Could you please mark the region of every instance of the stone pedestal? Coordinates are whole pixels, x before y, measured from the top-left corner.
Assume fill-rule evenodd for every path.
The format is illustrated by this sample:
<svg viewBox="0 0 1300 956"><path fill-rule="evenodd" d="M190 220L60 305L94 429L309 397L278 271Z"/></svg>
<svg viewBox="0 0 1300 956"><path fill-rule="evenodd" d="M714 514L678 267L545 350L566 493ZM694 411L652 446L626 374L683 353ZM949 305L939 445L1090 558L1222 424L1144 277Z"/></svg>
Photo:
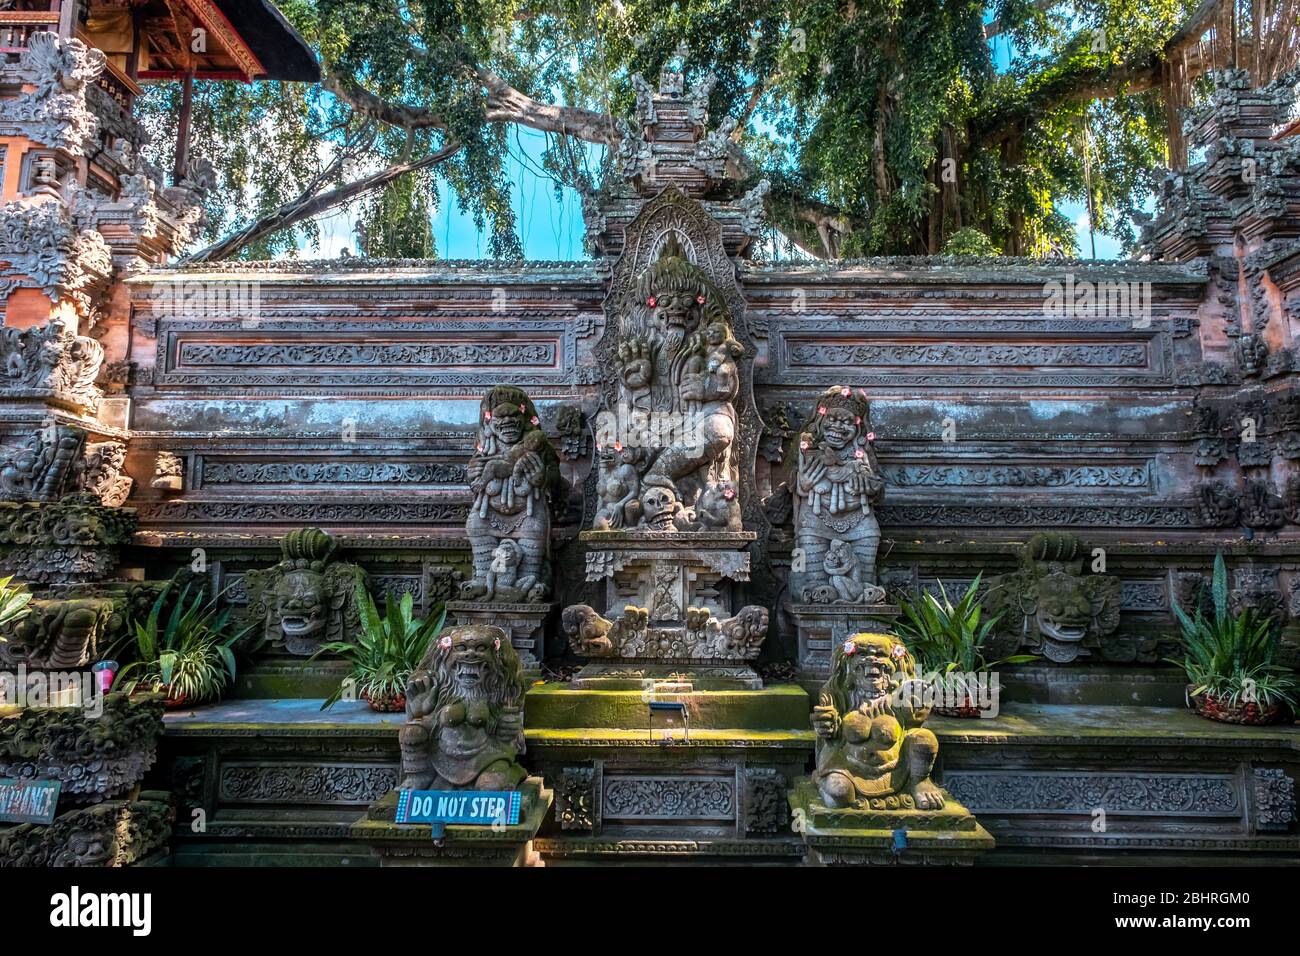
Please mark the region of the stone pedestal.
<svg viewBox="0 0 1300 956"><path fill-rule="evenodd" d="M823 803L811 778L800 778L789 796L794 830L802 835L806 846L805 865L818 866L861 865L969 865L981 854L994 848L995 842L970 811L947 795L943 810L913 810L907 797L894 796L879 800L881 808L848 809L830 808Z"/></svg>
<svg viewBox="0 0 1300 956"><path fill-rule="evenodd" d="M768 628L768 610L758 606L737 607L734 583L749 579L750 556L745 549L757 538L753 532L701 531L586 531L579 538L588 544L586 580L605 583L605 616L586 605L573 605L564 610L563 625L575 653L593 658L595 665L580 673L579 680L590 681L599 677L638 682L649 679L671 680L692 673L701 680L718 678L730 681L733 687L751 689L762 686L749 663L758 656Z"/></svg>
<svg viewBox="0 0 1300 956"><path fill-rule="evenodd" d="M900 613L899 606L888 604L827 604L789 603L786 607L796 623L798 631L798 669L800 679L822 681L829 676L833 649L854 634L865 632L889 632Z"/></svg>
<svg viewBox="0 0 1300 956"><path fill-rule="evenodd" d="M558 607L558 603L507 603L460 601L447 602L447 613L455 619L455 624L487 624L499 627L506 631L527 675L539 674L545 654L545 627L548 619Z"/></svg>
<svg viewBox="0 0 1300 956"><path fill-rule="evenodd" d="M434 839L430 824L399 824L395 822L398 793L395 789L370 806L365 816L351 827L351 837L369 843L383 867L421 866L543 866L533 847L533 841L553 802L553 792L545 788L541 777L528 777L519 788L523 795L520 823L508 826L447 825L441 837Z"/></svg>

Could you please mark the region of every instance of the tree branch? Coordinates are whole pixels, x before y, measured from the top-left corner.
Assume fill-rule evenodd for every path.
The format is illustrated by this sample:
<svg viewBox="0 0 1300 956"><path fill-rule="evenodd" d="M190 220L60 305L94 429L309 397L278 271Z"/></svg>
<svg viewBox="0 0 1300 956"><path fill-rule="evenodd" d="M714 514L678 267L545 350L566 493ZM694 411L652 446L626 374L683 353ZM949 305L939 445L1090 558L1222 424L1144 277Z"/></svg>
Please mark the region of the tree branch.
<svg viewBox="0 0 1300 956"><path fill-rule="evenodd" d="M229 258L240 250L270 234L315 216L372 190L384 187L404 175L440 164L462 148L458 141L452 140L437 151L415 162L398 164L324 193L314 194L312 187L295 199L276 210L216 243L181 260L185 264L224 260Z"/></svg>

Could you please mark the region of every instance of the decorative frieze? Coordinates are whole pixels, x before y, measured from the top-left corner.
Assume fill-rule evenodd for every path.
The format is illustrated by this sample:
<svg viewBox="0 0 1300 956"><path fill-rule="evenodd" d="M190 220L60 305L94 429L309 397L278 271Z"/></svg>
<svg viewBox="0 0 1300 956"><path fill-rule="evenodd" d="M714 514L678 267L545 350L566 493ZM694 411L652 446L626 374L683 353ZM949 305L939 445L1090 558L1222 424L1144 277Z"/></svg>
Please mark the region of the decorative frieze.
<svg viewBox="0 0 1300 956"><path fill-rule="evenodd" d="M883 474L887 485L901 487L1054 488L1112 488L1149 490L1151 485L1149 464L1085 465L936 464L906 463L883 465Z"/></svg>
<svg viewBox="0 0 1300 956"><path fill-rule="evenodd" d="M426 461L409 462L386 460L309 460L247 461L235 459L214 459L203 455L199 465L200 485L257 485L380 484L467 484L466 466L460 462Z"/></svg>
<svg viewBox="0 0 1300 956"><path fill-rule="evenodd" d="M636 822L698 820L703 821L733 821L736 816L735 776L606 774L603 779L601 819L606 822L621 820Z"/></svg>
<svg viewBox="0 0 1300 956"><path fill-rule="evenodd" d="M218 785L219 799L225 802L254 804L269 803L296 805L338 805L349 806L368 805L394 788L398 781L397 767L387 765L359 764L327 764L270 762L262 763L230 762L222 765Z"/></svg>
<svg viewBox="0 0 1300 956"><path fill-rule="evenodd" d="M1095 771L989 771L953 770L944 774L944 786L957 800L976 813L1078 814L1090 817L1098 808L1108 813L1140 816L1239 817L1243 811L1237 778L1229 774L1191 774L1138 771L1117 772Z"/></svg>
<svg viewBox="0 0 1300 956"><path fill-rule="evenodd" d="M1295 782L1282 768L1257 768L1252 769L1251 780L1256 829L1263 831L1288 831L1296 818Z"/></svg>

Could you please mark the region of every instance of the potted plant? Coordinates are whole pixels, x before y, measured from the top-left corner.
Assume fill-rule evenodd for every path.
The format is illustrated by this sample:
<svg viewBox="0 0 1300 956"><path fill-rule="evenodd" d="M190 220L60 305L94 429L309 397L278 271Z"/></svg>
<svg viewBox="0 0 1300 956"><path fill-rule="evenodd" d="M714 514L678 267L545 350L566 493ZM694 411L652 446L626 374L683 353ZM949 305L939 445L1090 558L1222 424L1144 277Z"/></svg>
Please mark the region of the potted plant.
<svg viewBox="0 0 1300 956"><path fill-rule="evenodd" d="M956 604L952 603L942 583L938 581L940 597L927 592L914 599L905 595L899 598L902 616L894 628L916 657L923 672L943 699L959 698L962 702L953 706L935 706L932 711L946 716L979 717L978 692L971 682L977 674L991 671L999 665L1030 662L1038 658L1034 655L1015 655L990 662L983 656L983 647L1000 615L984 619L978 592L980 579L978 575Z"/></svg>
<svg viewBox="0 0 1300 956"><path fill-rule="evenodd" d="M1287 668L1274 662L1278 640L1276 623L1272 617L1259 614L1255 608L1244 608L1238 615L1230 612L1226 566L1220 553L1215 557L1211 592L1214 617L1207 618L1199 605L1191 617L1175 602L1173 606L1185 652L1181 659L1169 659L1183 668L1189 681L1187 691L1190 704L1198 714L1209 719L1240 724L1267 724L1277 722L1296 704L1296 676Z"/></svg>
<svg viewBox="0 0 1300 956"><path fill-rule="evenodd" d="M218 598L208 598L201 589L191 597L188 585L177 595L165 617L164 613L174 582L170 582L159 592L145 620L133 619L124 646L133 659L117 675L123 689L129 693L145 690L165 693L165 705L170 709L218 700L236 677L236 665L233 646L250 628L235 632L230 629L231 609L219 607Z"/></svg>
<svg viewBox="0 0 1300 956"><path fill-rule="evenodd" d="M350 661L352 673L322 705L322 711L340 700L349 685L374 711L399 713L405 709L405 689L411 675L419 666L429 647L437 638L443 626L446 613L445 605L440 602L424 620L413 617L413 597L407 592L397 602L391 593L385 594L385 613L381 620L378 608L362 582L357 582L357 602L360 613L361 629L356 642L332 642L322 645L317 654L331 653Z"/></svg>

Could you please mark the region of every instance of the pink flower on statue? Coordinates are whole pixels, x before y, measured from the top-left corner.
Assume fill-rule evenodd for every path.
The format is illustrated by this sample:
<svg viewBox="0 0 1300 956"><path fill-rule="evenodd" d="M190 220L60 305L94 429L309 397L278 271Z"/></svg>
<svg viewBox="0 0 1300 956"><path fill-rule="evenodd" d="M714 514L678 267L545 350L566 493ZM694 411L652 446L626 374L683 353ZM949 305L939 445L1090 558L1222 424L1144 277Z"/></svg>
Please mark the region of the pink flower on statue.
<svg viewBox="0 0 1300 956"><path fill-rule="evenodd" d="M855 425L861 426L860 425L862 424L862 420L861 416L856 416L855 419Z"/></svg>
<svg viewBox="0 0 1300 956"><path fill-rule="evenodd" d="M865 457L865 453L863 449L857 448L854 453L855 458L862 459Z"/></svg>
<svg viewBox="0 0 1300 956"><path fill-rule="evenodd" d="M704 305L706 300L704 295L701 294L696 296L696 303L700 305Z"/></svg>
<svg viewBox="0 0 1300 956"><path fill-rule="evenodd" d="M874 442L876 439L876 434L873 432L867 432L866 439L870 442Z"/></svg>
<svg viewBox="0 0 1300 956"><path fill-rule="evenodd" d="M851 389L848 387L843 387L841 390L841 396L846 398L850 397L851 393Z"/></svg>
<svg viewBox="0 0 1300 956"><path fill-rule="evenodd" d="M847 656L853 656L856 652L857 646L852 640L848 640L843 644L842 649L843 654Z"/></svg>
<svg viewBox="0 0 1300 956"><path fill-rule="evenodd" d="M891 653L894 658L901 658L907 655L907 651L903 645L899 644L895 645Z"/></svg>
<svg viewBox="0 0 1300 956"><path fill-rule="evenodd" d="M501 647L501 642L499 638L494 638L494 649L499 652Z"/></svg>
<svg viewBox="0 0 1300 956"><path fill-rule="evenodd" d="M735 499L736 492L734 488L729 487L724 490L723 495L725 499L730 500Z"/></svg>
<svg viewBox="0 0 1300 956"><path fill-rule="evenodd" d="M452 638L449 636L444 636L439 639L438 644L439 649L443 651L449 650L452 645Z"/></svg>
<svg viewBox="0 0 1300 956"><path fill-rule="evenodd" d="M530 423L535 427L539 425L539 418L535 415L530 418Z"/></svg>
<svg viewBox="0 0 1300 956"><path fill-rule="evenodd" d="M827 408L824 406L819 406L818 410L818 414L822 416L827 415Z"/></svg>
<svg viewBox="0 0 1300 956"><path fill-rule="evenodd" d="M806 451L809 447L809 442L806 440L801 440L800 445L800 449Z"/></svg>
<svg viewBox="0 0 1300 956"><path fill-rule="evenodd" d="M492 421L492 413L489 411L484 412L484 421Z"/></svg>
<svg viewBox="0 0 1300 956"><path fill-rule="evenodd" d="M520 412L522 413L526 413L526 407L524 403L520 403L519 408Z"/></svg>
<svg viewBox="0 0 1300 956"><path fill-rule="evenodd" d="M657 300L655 296L649 296L647 300L647 306L652 309L656 307L657 303Z"/></svg>

